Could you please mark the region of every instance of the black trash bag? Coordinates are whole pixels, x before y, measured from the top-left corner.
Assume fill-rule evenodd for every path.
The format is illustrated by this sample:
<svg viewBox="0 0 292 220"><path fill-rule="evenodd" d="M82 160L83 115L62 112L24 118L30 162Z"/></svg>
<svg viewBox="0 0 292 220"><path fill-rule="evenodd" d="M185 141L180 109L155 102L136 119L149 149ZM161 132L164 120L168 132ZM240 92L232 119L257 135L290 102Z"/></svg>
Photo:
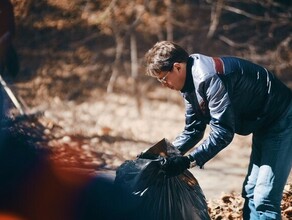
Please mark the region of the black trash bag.
<svg viewBox="0 0 292 220"><path fill-rule="evenodd" d="M179 155L181 153L166 140L162 138L162 140L150 148L135 160L126 161L117 169L116 174L115 183L124 189L130 194L134 195L133 200L134 198L136 206L126 218L127 219L146 220L177 220L210 219L208 213L208 209L205 197L195 177L187 170L182 174L174 177L167 177L161 168L161 164L166 156Z"/></svg>

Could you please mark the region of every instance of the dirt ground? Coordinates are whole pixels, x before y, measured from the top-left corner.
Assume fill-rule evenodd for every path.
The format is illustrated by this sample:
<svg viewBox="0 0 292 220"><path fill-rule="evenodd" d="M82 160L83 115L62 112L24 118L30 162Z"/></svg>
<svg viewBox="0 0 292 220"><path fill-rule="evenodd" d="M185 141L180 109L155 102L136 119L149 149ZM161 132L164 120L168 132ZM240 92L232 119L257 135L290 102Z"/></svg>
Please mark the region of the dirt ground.
<svg viewBox="0 0 292 220"><path fill-rule="evenodd" d="M77 103L73 101L62 101L57 97L48 102L47 101L31 109L31 112L43 112L46 118L62 127L58 142L62 144L66 143L72 147L72 143L74 143L74 136L81 136L86 137L87 141L81 145L81 151L94 151L96 156L89 154L87 163L88 167L95 167L106 169L114 176L116 168L126 160L134 159L140 152L154 144L163 138L167 138L171 142L183 128L184 124L184 107L180 100L180 95L174 92L171 98L178 101L177 103L155 100L144 99L141 109L141 116L138 112L134 98L124 94L105 94L97 90L87 102ZM198 180L208 200L216 199L224 194L235 193L240 195L243 180L246 173L249 160L251 136L240 136L236 135L233 141L227 148L223 150L214 158L205 165L204 169L194 168L190 170ZM162 88L152 92L159 93L163 96L168 94L168 90ZM67 150L63 150L63 154L59 154L59 157L67 158ZM208 135L208 128L205 135ZM63 164L71 163L67 161Z"/></svg>

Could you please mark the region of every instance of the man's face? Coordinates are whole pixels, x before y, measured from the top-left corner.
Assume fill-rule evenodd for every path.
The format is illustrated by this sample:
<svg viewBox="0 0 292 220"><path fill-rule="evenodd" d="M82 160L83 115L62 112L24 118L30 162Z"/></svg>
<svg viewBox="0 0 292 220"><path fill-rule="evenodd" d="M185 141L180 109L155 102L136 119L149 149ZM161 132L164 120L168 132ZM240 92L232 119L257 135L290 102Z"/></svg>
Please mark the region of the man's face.
<svg viewBox="0 0 292 220"><path fill-rule="evenodd" d="M157 79L162 85L174 90L180 91L183 87L185 83L186 75L186 64L184 63L174 63L173 65L173 69L170 71L164 71L159 74L157 78Z"/></svg>

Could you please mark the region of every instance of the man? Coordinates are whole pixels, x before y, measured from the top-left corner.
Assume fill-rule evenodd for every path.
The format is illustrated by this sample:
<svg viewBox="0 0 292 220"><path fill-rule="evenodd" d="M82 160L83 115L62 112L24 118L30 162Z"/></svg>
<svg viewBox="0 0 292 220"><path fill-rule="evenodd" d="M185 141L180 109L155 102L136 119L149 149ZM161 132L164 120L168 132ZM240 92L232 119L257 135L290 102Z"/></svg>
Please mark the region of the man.
<svg viewBox="0 0 292 220"><path fill-rule="evenodd" d="M13 7L9 0L1 0L0 3L0 67L1 75L3 76L5 69L9 75L14 76L18 73L19 69L19 66L18 57L14 48L13 43L12 43L15 32L15 27L14 16Z"/></svg>
<svg viewBox="0 0 292 220"><path fill-rule="evenodd" d="M15 32L15 26L13 6L9 0L1 0L0 3L0 73L1 77L5 79L5 81L9 81L18 74L20 66L18 56L15 49L13 45L13 39ZM5 94L1 85L0 86L0 122L5 115L8 107L7 100Z"/></svg>
<svg viewBox="0 0 292 220"><path fill-rule="evenodd" d="M281 219L280 206L283 190L291 169L292 159L292 92L270 72L266 69L249 61L234 57L211 57L198 54L189 55L186 51L177 44L167 41L163 41L155 44L146 54L146 74L156 78L164 86L181 92L186 104L185 119L185 127L182 133L174 140L173 145L179 149L183 155L196 145L202 139L207 123L211 130L209 136L198 146L186 156L179 156L167 158L164 168L167 175L172 176L178 175L195 164L201 167L232 141L235 133L242 135L253 134L252 149L248 171L243 187L243 195L245 199L244 212L244 219Z"/></svg>

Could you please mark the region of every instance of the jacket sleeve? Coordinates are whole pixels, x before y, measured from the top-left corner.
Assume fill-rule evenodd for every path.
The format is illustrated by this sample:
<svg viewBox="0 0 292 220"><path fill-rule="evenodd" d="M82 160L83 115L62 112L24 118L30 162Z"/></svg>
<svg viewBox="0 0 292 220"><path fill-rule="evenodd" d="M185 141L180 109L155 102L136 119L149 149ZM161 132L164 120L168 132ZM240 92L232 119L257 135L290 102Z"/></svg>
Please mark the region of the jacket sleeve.
<svg viewBox="0 0 292 220"><path fill-rule="evenodd" d="M221 79L220 79L217 74L208 79L201 83L199 90L206 98L208 102L208 106L210 113L210 133L208 137L197 147L190 154L191 157L193 157L197 164L201 167L209 160L214 157L217 153L227 146L232 140L234 136L234 132L235 128L233 108L232 108L228 94L224 85Z"/></svg>
<svg viewBox="0 0 292 220"><path fill-rule="evenodd" d="M185 114L185 127L183 132L176 138L172 144L178 149L179 149L182 154L184 154L190 149L193 147L203 138L204 132L206 128L206 123L199 119L197 112L192 106L189 101L188 102L185 98L185 109L186 107Z"/></svg>

